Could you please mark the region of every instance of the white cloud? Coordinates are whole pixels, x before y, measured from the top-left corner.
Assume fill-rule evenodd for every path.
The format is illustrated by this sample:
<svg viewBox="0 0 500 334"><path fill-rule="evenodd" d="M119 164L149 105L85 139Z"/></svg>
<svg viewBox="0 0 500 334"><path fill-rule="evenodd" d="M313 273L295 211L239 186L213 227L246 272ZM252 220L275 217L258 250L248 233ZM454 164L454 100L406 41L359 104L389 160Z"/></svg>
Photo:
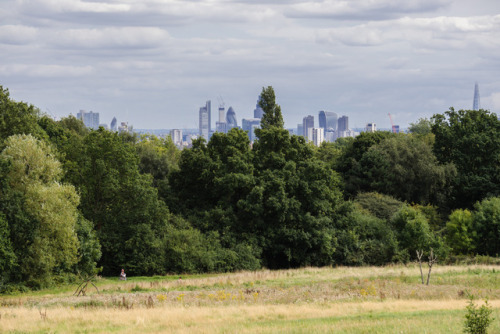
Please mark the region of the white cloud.
<svg viewBox="0 0 500 334"><path fill-rule="evenodd" d="M7 66L5 65L0 66L0 74L3 76L25 76L30 78L35 77L44 78L79 77L91 74L93 70L91 66L70 66L46 64L11 64Z"/></svg>
<svg viewBox="0 0 500 334"><path fill-rule="evenodd" d="M0 27L0 43L7 44L21 45L36 41L37 33L38 29L33 27L26 26L20 25L4 25Z"/></svg>
<svg viewBox="0 0 500 334"><path fill-rule="evenodd" d="M286 14L291 17L306 18L325 18L334 19L357 20L361 19L366 20L378 20L396 17L409 13L418 13L432 11L436 10L448 4L451 1L427 0L407 0L403 1L393 0L380 0L374 1L352 0L325 0L321 1L305 1L290 6L290 9L286 10Z"/></svg>
<svg viewBox="0 0 500 334"><path fill-rule="evenodd" d="M169 39L169 35L166 31L159 28L151 27L111 27L100 29L72 29L50 32L48 32L48 44L52 45L58 48L67 49L102 49L125 48L134 48L138 49L145 48L155 48L165 44Z"/></svg>

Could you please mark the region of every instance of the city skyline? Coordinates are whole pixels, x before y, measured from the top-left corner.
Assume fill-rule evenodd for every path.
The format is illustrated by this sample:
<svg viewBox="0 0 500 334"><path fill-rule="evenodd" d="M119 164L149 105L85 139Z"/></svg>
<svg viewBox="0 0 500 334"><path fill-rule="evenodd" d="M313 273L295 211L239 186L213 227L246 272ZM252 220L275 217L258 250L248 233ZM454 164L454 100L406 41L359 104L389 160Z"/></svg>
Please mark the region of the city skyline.
<svg viewBox="0 0 500 334"><path fill-rule="evenodd" d="M30 103L49 115L60 118L83 109L99 113L102 120L108 122L114 117L128 122L136 128L197 128L199 106L206 100L216 101L220 95L237 112L239 119L251 117L256 108L256 98L265 86L274 86L277 103L281 105L286 128L294 128L307 115L323 110L349 116L350 128L363 128L367 122L376 123L379 128L391 128L388 112L392 115L394 122L402 127L453 107L457 109L471 109L475 82L479 83L482 108L500 114L500 64L497 56L500 50L500 2L492 0L420 0L398 1L293 0L271 1L227 0L199 0L195 1L163 0L126 1L122 0L23 1L5 0L0 3L0 51L2 58L0 69L0 85L9 90L13 99Z"/></svg>

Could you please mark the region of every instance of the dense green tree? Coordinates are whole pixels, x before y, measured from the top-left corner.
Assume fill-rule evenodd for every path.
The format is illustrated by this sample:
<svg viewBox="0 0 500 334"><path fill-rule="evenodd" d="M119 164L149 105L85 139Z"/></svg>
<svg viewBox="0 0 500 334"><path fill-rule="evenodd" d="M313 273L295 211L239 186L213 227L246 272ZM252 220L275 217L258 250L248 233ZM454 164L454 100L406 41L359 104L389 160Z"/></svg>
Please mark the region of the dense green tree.
<svg viewBox="0 0 500 334"><path fill-rule="evenodd" d="M168 211L163 203L158 198L157 191L152 184L152 175L139 173L139 159L132 143L123 141L117 133L107 131L101 128L88 134L84 139L84 150L79 163L80 169L73 179L81 194L81 210L85 218L94 222L102 248L102 257L99 263L103 268L104 274L115 274L123 267L127 267L130 274L136 274L157 273L161 265L161 250L158 244L168 216ZM144 253L140 255L137 249L139 244ZM141 263L145 256L149 259L147 263Z"/></svg>
<svg viewBox="0 0 500 334"><path fill-rule="evenodd" d="M491 197L475 204L473 216L472 231L469 235L475 239L476 249L479 254L487 254L493 256L498 256L500 253L500 197Z"/></svg>
<svg viewBox="0 0 500 334"><path fill-rule="evenodd" d="M25 219L22 224L11 229L11 233L15 233L13 246L19 250L16 254L19 260L19 267L23 278L31 285L39 285L50 284L55 270L61 270L66 271L77 263L78 240L75 231L79 198L73 186L59 183L62 172L59 161L54 157L49 146L30 135L13 135L6 140L6 147L0 155L2 159L11 163L7 175L10 189L22 196L22 207L16 210L25 212Z"/></svg>
<svg viewBox="0 0 500 334"><path fill-rule="evenodd" d="M16 256L13 249L11 242L10 233L10 229L6 218L4 214L0 212L0 284L10 279L8 277L16 262ZM0 290L1 293L1 287Z"/></svg>
<svg viewBox="0 0 500 334"><path fill-rule="evenodd" d="M395 135L386 131L379 131L377 132L363 132L354 139L348 143L347 147L344 148L341 156L338 160L335 169L342 175L344 182L344 190L346 197L353 198L360 192L368 192L374 190L365 185L364 176L359 174L359 168L360 160L370 147L379 143L385 139Z"/></svg>
<svg viewBox="0 0 500 334"><path fill-rule="evenodd" d="M472 208L474 203L488 197L500 195L500 121L495 114L485 110L455 110L451 108L443 114L437 114L433 116L432 132L435 136L434 152L438 160L442 163L453 163L456 167L458 175L453 180L454 186L452 196L449 196L449 206L453 208Z"/></svg>
<svg viewBox="0 0 500 334"><path fill-rule="evenodd" d="M395 232L398 242L399 260L405 262L411 259L415 259L417 250L429 251L432 248L437 255L441 258L445 257L446 250L441 239L432 233L425 215L410 206L405 205L392 217L391 222Z"/></svg>
<svg viewBox="0 0 500 334"><path fill-rule="evenodd" d="M477 233L473 229L473 217L471 212L466 209L458 209L452 212L446 225L446 229L447 233L446 238L446 242L455 254L471 254L475 248L475 240L477 240Z"/></svg>
<svg viewBox="0 0 500 334"><path fill-rule="evenodd" d="M77 218L76 231L79 243L78 252L78 262L74 269L75 273L85 276L95 274L97 271L97 264L100 259L102 254L101 250L101 246L97 237L97 234L93 227L93 222L86 220L80 213Z"/></svg>
<svg viewBox="0 0 500 334"><path fill-rule="evenodd" d="M443 166L439 165L430 147L421 141L410 136L401 135L393 138L388 138L373 146L363 155L354 171L358 175L361 189L368 189L393 196L404 201L423 204L443 201L443 197L447 195L449 181L455 174L454 166L448 165Z"/></svg>
<svg viewBox="0 0 500 334"><path fill-rule="evenodd" d="M362 212L352 207L345 216L338 222L336 234L337 244L335 252L335 260L337 264L348 265L382 265L391 262L396 259L398 245L396 237L388 221Z"/></svg>
<svg viewBox="0 0 500 334"><path fill-rule="evenodd" d="M263 87L260 97L259 102L259 106L263 109L264 113L260 124L262 129L266 129L270 127L284 128L284 123L280 106L276 104L275 98L275 94L274 90L270 85L266 88Z"/></svg>
<svg viewBox="0 0 500 334"><path fill-rule="evenodd" d="M31 134L38 138L45 138L45 132L38 126L37 121L40 115L39 110L34 107L23 102L19 102L13 101L10 97L9 91L0 85L0 150L4 148L4 140L9 137L15 134Z"/></svg>
<svg viewBox="0 0 500 334"><path fill-rule="evenodd" d="M358 207L372 215L378 218L386 221L390 221L390 220L395 213L400 210L404 203L390 196L374 192L369 192L367 193L362 193L358 194L354 202Z"/></svg>
<svg viewBox="0 0 500 334"><path fill-rule="evenodd" d="M155 136L149 136L143 135L135 145L136 150L139 157L139 171L144 174L147 173L153 176L153 184L158 190L159 195L161 199L166 199L169 195L169 190L168 177L170 173L178 168L180 156L180 152L175 145L169 136L166 138L159 138Z"/></svg>

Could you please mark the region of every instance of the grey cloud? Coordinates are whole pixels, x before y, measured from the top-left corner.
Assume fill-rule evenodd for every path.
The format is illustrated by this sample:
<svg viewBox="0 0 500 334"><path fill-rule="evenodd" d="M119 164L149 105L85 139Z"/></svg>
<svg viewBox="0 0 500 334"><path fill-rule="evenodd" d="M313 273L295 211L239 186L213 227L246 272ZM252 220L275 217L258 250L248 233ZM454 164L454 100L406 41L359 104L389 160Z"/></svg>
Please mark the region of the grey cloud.
<svg viewBox="0 0 500 334"><path fill-rule="evenodd" d="M165 31L159 28L149 27L112 27L114 28L92 29L70 29L61 31L49 32L48 44L59 48L70 49L106 49L121 48L134 49L155 48L167 42L169 38L169 34Z"/></svg>
<svg viewBox="0 0 500 334"><path fill-rule="evenodd" d="M0 43L6 44L21 45L30 43L36 41L38 33L37 29L33 27L18 25L5 25L0 27Z"/></svg>
<svg viewBox="0 0 500 334"><path fill-rule="evenodd" d="M346 20L380 20L391 19L414 13L423 13L435 11L448 5L452 1L448 0L407 0L403 1L391 0L365 1L355 0L324 0L322 1L306 1L293 5L285 11L285 15L292 18L316 18Z"/></svg>

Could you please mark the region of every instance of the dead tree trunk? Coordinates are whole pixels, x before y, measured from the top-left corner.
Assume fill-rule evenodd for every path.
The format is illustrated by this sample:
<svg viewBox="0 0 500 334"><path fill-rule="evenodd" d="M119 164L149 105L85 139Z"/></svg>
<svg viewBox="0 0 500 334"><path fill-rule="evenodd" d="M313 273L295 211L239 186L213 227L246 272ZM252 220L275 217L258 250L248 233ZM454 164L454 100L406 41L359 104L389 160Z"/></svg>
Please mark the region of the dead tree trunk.
<svg viewBox="0 0 500 334"><path fill-rule="evenodd" d="M421 276L421 281L423 285L424 283L424 278L422 268L422 262L423 250L419 251L417 249L416 254L417 252L417 256L419 263L420 270Z"/></svg>
<svg viewBox="0 0 500 334"><path fill-rule="evenodd" d="M428 274L427 281L426 285L430 285L429 284L431 273L432 267L435 262L437 262L437 255L436 257L433 253L432 247L431 250L430 254L428 258L429 260L428 264L429 268Z"/></svg>

